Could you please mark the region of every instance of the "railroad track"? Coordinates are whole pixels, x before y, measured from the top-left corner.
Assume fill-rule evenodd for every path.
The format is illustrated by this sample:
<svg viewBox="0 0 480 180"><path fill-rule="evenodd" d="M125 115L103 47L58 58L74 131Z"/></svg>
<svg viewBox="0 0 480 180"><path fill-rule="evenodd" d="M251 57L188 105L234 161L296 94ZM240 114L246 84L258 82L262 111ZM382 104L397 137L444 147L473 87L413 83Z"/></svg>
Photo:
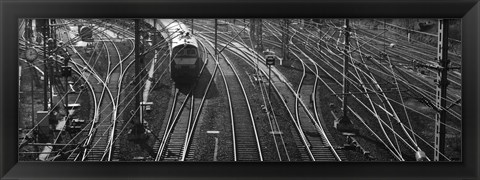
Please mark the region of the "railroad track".
<svg viewBox="0 0 480 180"><path fill-rule="evenodd" d="M80 69L77 64L74 64L74 69L72 69L73 74L79 75L78 76L78 80L74 81L72 85L76 86L79 84L83 84L88 88L85 90L81 90L78 95L78 97L72 99L75 99L74 103L76 103L80 94L87 92L87 94L90 89L90 93L93 94L93 90L92 85L88 82L86 78L83 77L81 72ZM85 124L83 129L72 138L71 136L70 138L70 142L69 142L65 144L70 144L74 142L74 140L80 141L81 142L79 139L83 137L84 133L87 131L87 127L92 122ZM68 153L74 152L78 150L78 146L72 149L66 146L59 148L62 149L58 152ZM62 84L63 81L59 81L55 86L56 90L60 93L65 94L65 90L63 85L59 85L57 84ZM58 101L52 103L56 103L55 104L51 106L55 107L61 106L63 105L60 105L63 101L66 95L62 95ZM35 68L34 69L39 72L43 76L44 74L40 67L36 67L40 65L36 65L32 64ZM41 55L43 51L43 49L39 47L38 48L37 46L37 50L39 50ZM58 139L58 136L53 143L56 143ZM96 104L96 100L94 97L93 99ZM56 63L64 63L60 61L59 61ZM60 156L60 153L58 153L56 156ZM59 79L55 79L53 80L57 80ZM53 157L55 156L51 156L49 157Z"/></svg>
<svg viewBox="0 0 480 180"><path fill-rule="evenodd" d="M248 98L244 87L237 72L226 56L221 53L217 62L220 67L220 71L225 84L229 103L232 132L233 152L233 161L263 161L262 148L261 150L257 129ZM215 46L211 43L212 39L205 36L199 35L209 43L211 49ZM209 52L211 54L215 53Z"/></svg>
<svg viewBox="0 0 480 180"><path fill-rule="evenodd" d="M421 88L411 84L411 79L418 80L415 82L429 86L429 84L425 82L425 80L418 77L407 71L402 68L398 68L394 66L393 67L397 70L401 72L402 76L410 76L410 80L404 77L400 78L399 75L392 76L392 71L389 67L389 63L381 62L377 61L377 59L383 59L376 54L369 52L374 56L373 60L375 61L373 65L370 65L370 70L374 70L376 74L377 73L383 74L378 78L386 80L386 77L394 79L397 79L400 83L404 83L407 87L412 86L414 87L408 89L412 91L421 95L421 97L426 97L432 101L433 101L434 97L434 93L429 93ZM328 47L328 43L326 43L324 48L329 49L333 49L328 51L339 59L341 59L338 52L334 53L335 50L338 49L338 46L331 48ZM337 61L333 61L332 67L340 68L343 66ZM450 94L449 97L451 103L454 103L458 98L456 98ZM453 114L456 117L460 117L460 114L450 111L448 112ZM365 60L361 62L352 57L352 60L356 61L362 64L365 64ZM323 53L319 47L315 50ZM360 56L366 55L360 51L359 51ZM361 45L368 45L370 44L366 43ZM351 63L355 68L355 63ZM333 40L333 37L328 38ZM323 45L325 43L319 43ZM433 87L431 90L434 91ZM358 46L358 41L357 44Z"/></svg>
<svg viewBox="0 0 480 180"><path fill-rule="evenodd" d="M416 44L409 43L388 37L384 39L382 38L373 40L375 43L371 42L366 44L369 47L380 52L380 51L384 51L380 49L382 44L384 45L390 42L395 42L396 45L395 48L388 48L388 52L393 60L400 59L400 63L402 62L406 65L412 65L411 61L414 60L426 64L435 64L434 57L437 56L435 47L429 46L421 46L420 44ZM455 71L450 71L448 79L457 87L461 87L461 76L456 69ZM450 54L449 57L455 66L461 66L461 58ZM376 35L371 32L367 30L361 29L357 31L361 33L366 37L371 38ZM436 74L436 71L429 69L425 69L432 74Z"/></svg>
<svg viewBox="0 0 480 180"><path fill-rule="evenodd" d="M99 99L96 95L94 84L90 83L96 78L91 76L85 77L84 74L85 72L83 68L85 68L83 62L78 62L72 61L74 67L76 71L79 75L80 76L85 79L86 83L89 87L91 90L91 95L94 102L93 106L93 110L94 116L95 118L99 112L99 108L98 103L99 103ZM68 158L68 160L78 160L81 156L78 151L73 151ZM72 48L71 43L73 43L75 40L68 39L66 45ZM79 58L79 55L80 54L77 53L73 54L72 59L75 59ZM89 124L90 127L93 127L95 123L96 119L93 119ZM86 136L90 137L92 134L94 132L90 129L88 135ZM86 72L89 73L93 73L91 72ZM68 36L65 38L69 38ZM81 131L84 132L84 130ZM87 127L86 125L85 128Z"/></svg>
<svg viewBox="0 0 480 180"><path fill-rule="evenodd" d="M326 139L322 137L322 133L318 131L317 126L316 128L314 121L317 120L307 114L314 109L312 107L308 108L303 106L300 101L304 102L308 102L312 103L311 97L314 97L315 93L314 89L316 84L314 86L312 79L315 79L314 76L310 77L311 75L306 71L311 71L306 69L306 64L301 61L303 66L302 67L302 78L298 81L300 81L296 87L294 86L289 89L293 92L293 96L288 99L293 100L287 103L289 108L295 110L295 120L303 132L303 135L308 143L308 149L310 150L312 157L309 157L307 152L301 150L301 156L303 161L307 161L311 160L318 161L335 161L337 160L335 156L332 152L332 148L325 143ZM297 143L298 149L304 149L306 148L305 144L301 143L300 136L295 136L296 141ZM307 84L305 79L309 79ZM293 91L294 87L298 90ZM315 116L318 117L318 114L315 113Z"/></svg>
<svg viewBox="0 0 480 180"><path fill-rule="evenodd" d="M157 156L155 157L155 161L184 161L193 159L195 144L193 138L200 113L206 98L206 95L214 78L213 74L209 80L208 85L203 88L198 88L204 85L198 83L204 76L207 63L209 62L204 50L202 60L204 63L199 73L191 83L187 84L175 84L173 90L175 91L172 104L169 108L170 110L170 114L168 118L164 123L162 127L166 127L159 133L162 134L159 138L162 140L156 142L154 146L154 150L157 150ZM194 96L198 94L204 94L201 98ZM214 75L215 73L217 68L215 68Z"/></svg>
<svg viewBox="0 0 480 180"><path fill-rule="evenodd" d="M337 68L333 68L336 72L340 74L342 73L340 69L342 68L342 65L336 61L332 61L334 60L330 57L326 56L326 58L331 60L331 62L326 64L329 67L335 67ZM337 80L335 80L334 76L332 76L329 72L322 68L322 66L317 66L320 68L329 76L334 80L338 83L337 84L341 86L341 83ZM385 125L380 123L384 122L384 121L380 119L378 119L382 129L385 136L385 137L389 137L390 136L386 134L388 133L384 130L382 125ZM330 51L330 52L340 60L341 60L341 57L336 53L332 53L333 51L338 50L338 47L335 48ZM327 84L322 80L326 86L333 92L331 93L335 93L331 88L332 85L329 85ZM390 138L387 138L388 142L390 143L391 147L395 147L391 141ZM357 101L361 103L361 101L355 96L354 96ZM323 60L325 58L318 58L318 57L315 59L319 60ZM402 156L396 156L400 159L398 160L404 160L400 157ZM296 47L297 51L301 52L301 50ZM399 153L397 150L397 152L393 152L392 150L392 154ZM337 65L336 66L330 63L333 62L334 64L337 63ZM353 79L349 79L349 81L353 81ZM298 35L301 36L300 32ZM370 101L371 103L371 99L369 97ZM339 42L337 41L339 40L335 41L335 42ZM328 62L326 61L324 60L324 62ZM357 89L361 91L361 90L357 88ZM368 107L364 105L364 106L368 108ZM333 43L335 43L334 42L330 42ZM376 113L377 112L373 113L376 114Z"/></svg>
<svg viewBox="0 0 480 180"><path fill-rule="evenodd" d="M296 98L295 105L297 120L302 127L311 146L312 153L317 161L336 161L335 156L331 153L331 149L325 141L324 139L328 137L322 137L322 134L318 132L314 124L312 124L312 121L318 121L318 118L312 119L308 115L307 108L303 108L299 105L299 101L308 102L311 104L308 109L313 113L315 117L323 116L321 114L319 115L313 108L314 102L314 98L316 94L315 90L317 85L316 83L317 81L318 72L313 72L306 66L310 66L305 62L302 61L305 59L309 59L302 54L292 53L296 58L302 62L303 71L303 75L296 93L300 96L300 98Z"/></svg>
<svg viewBox="0 0 480 180"><path fill-rule="evenodd" d="M229 103L232 136L233 156L233 161L242 161L265 160L265 157L263 156L261 147L265 147L267 146L266 142L261 142L258 134L262 133L267 134L263 132L258 132L255 121L259 121L259 119L254 119L248 98L245 93L246 92L243 83L239 80L241 79L239 74L227 56L222 53L219 60L221 74L226 88L227 93L226 93ZM282 157L278 145L276 135L272 134L276 147L279 161ZM206 35L199 35L208 41L213 41L213 37ZM289 159L288 151L283 154L284 159ZM196 25L197 29L199 26L203 30L208 29L208 27ZM264 108L269 100L262 96L264 99ZM273 121L270 115L266 115L270 123ZM272 131L274 131L273 126L270 126ZM278 139L282 144L283 140ZM219 37L224 40L224 37ZM278 122L275 126L278 127ZM209 42L212 47L214 46ZM286 151L285 148L282 152ZM262 95L266 95L263 92ZM268 149L264 150L268 152Z"/></svg>
<svg viewBox="0 0 480 180"><path fill-rule="evenodd" d="M305 156L303 157L309 157L309 160L315 160L315 157L312 153L312 152L310 148L311 146L309 142L305 142L309 140L307 139L306 139L301 126L298 123L297 130L301 132L299 137L302 137L303 139L303 143L305 144L304 146L306 150L307 148L307 152L303 154L307 154L310 156ZM253 59L258 57L254 57L256 56L252 54L248 55L246 54L244 54L239 56L243 56L246 59ZM238 52L232 51L239 54L242 54L242 52L236 51ZM295 99L295 95L294 95L289 99ZM252 68L254 63L254 62L249 62L252 64ZM277 92L278 94L278 89L276 88L275 88ZM227 39L229 38L225 38L223 39ZM300 149L304 149L304 148L300 148ZM196 27L198 27L197 24ZM254 60L249 60L252 61ZM330 149L329 151L331 152ZM319 152L321 151L316 151ZM265 73L264 71L263 73ZM279 79L278 81L280 81ZM293 94L295 94L294 92ZM284 94L283 96L285 96ZM292 102L291 100L290 102ZM290 109L289 107L288 109ZM304 117L303 119L305 119ZM300 142L302 142L301 140ZM329 148L331 148L330 146ZM304 158L306 159L308 158ZM321 159L320 157L319 159Z"/></svg>
<svg viewBox="0 0 480 180"><path fill-rule="evenodd" d="M193 159L193 151L187 151L187 149L193 149L192 147L188 147L190 144L191 138L195 128L195 123L198 117L194 114L203 104L204 98L200 101L196 101L193 95L197 85L196 83L186 87L182 87L174 86L175 90L175 94L172 109L171 107L169 117L164 127L166 127L163 131L162 141L157 143L154 147L154 149L158 149L155 161L183 161ZM189 89L187 94L181 91L180 89Z"/></svg>
<svg viewBox="0 0 480 180"><path fill-rule="evenodd" d="M314 65L308 61L304 54L300 54L293 52L293 55L302 63L302 76L298 84L296 92L291 86L289 89L296 97L290 98L295 100L289 105L290 109L295 109L295 118L304 133L312 152L312 156L311 159L318 161L332 161L345 159L343 153L335 151L334 143L330 142L331 136L327 136L328 132L322 127L324 123L320 122L321 116L317 112L316 104L313 104L315 101L317 82L319 78L318 70L316 68L308 67ZM311 106L309 108L303 103L310 102ZM307 156L303 152L302 156L305 161ZM304 146L299 143L300 148ZM275 32L271 33L275 35Z"/></svg>
<svg viewBox="0 0 480 180"><path fill-rule="evenodd" d="M336 161L339 159L336 159L331 146L325 146L325 142L322 138L323 133L318 131L318 127L312 124L312 117L307 113L309 112L303 104L298 101L300 98L294 91L292 87L280 87L282 81L276 77L272 77L273 88L283 103L290 115L293 122L294 120L295 130L299 135L294 135L294 139L295 139L303 161L320 161L324 160L329 161ZM262 74L266 77L268 77L266 70L260 70ZM284 94L279 91L286 92L284 91L289 91L293 94ZM254 58L251 55L250 57L244 57L252 59ZM297 113L293 112L291 111L297 109ZM255 64L252 60L251 65Z"/></svg>
<svg viewBox="0 0 480 180"><path fill-rule="evenodd" d="M122 95L123 81L124 77L134 61L133 60L132 55L134 52L134 44L133 40L129 39L128 41L132 47L130 51L123 57L120 53L120 51L117 46L113 41L109 41L114 49L111 50L115 51L119 61L117 63L113 62L114 64L113 70L109 74L106 80L110 89L113 89L113 93L114 95L116 90L115 105L112 114L112 127L114 127L114 130L110 132L109 138L108 149L108 153L106 159L107 161L111 161L113 157L114 158L118 157L120 147L119 143L115 144L115 139L119 136L115 133L121 130L119 124L118 126L117 118L122 116L119 111L121 104L120 100ZM120 32L130 36L130 37L134 37L134 33L125 30L113 24L109 24L111 25L111 29L115 30L115 34L116 33ZM128 63L125 69L124 67L124 63ZM128 60L129 59L132 61L128 62Z"/></svg>
<svg viewBox="0 0 480 180"><path fill-rule="evenodd" d="M115 99L112 95L117 93L117 90L114 84L113 89L109 81L111 75L110 73L114 71L112 65L113 63L118 64L119 62L118 50L115 54L115 48L112 44L108 45L110 43L104 43L104 49L105 47L108 62L105 80L102 80L102 86L96 86L96 89L102 89L101 97L99 106L102 107L99 115L100 123L97 124L96 129L95 135L92 139L92 146L86 153L83 160L85 160L85 156L87 161L102 161L106 159L105 155L109 153L108 149L109 149L110 136L117 127L114 125L117 120L115 110L118 107L115 103ZM106 91L110 96L110 98L102 98L103 92Z"/></svg>
<svg viewBox="0 0 480 180"><path fill-rule="evenodd" d="M106 53L108 66L107 67L107 72L104 72L105 77L101 77L95 70L94 65L93 67L76 51L75 51L78 56L84 62L82 62L90 73L88 76L94 75L98 83L94 84L95 93L99 94L98 98L97 111L95 116L97 120L91 127L88 140L85 145L92 147L84 150L81 160L95 161L106 160L112 160L112 153L119 153L117 152L112 152L113 146L114 148L113 140L115 136L115 130L118 130L117 121L118 103L120 98L121 81L128 68L126 68L122 73L123 67L122 65L126 59L130 57L133 52L133 47L126 57L122 58L118 49L114 43L110 40L106 34L102 35L106 40L103 44ZM105 93L109 94L108 98L104 98ZM101 29L99 34L102 34L105 29ZM100 112L100 106L104 106L103 107Z"/></svg>
<svg viewBox="0 0 480 180"><path fill-rule="evenodd" d="M323 65L318 65L315 61L311 60L312 59L308 57L309 60L313 63L325 73L330 77L330 79L334 80L340 85L342 84L339 81L335 80L335 78L324 69L323 66L330 67L335 67L331 64ZM331 87L329 87L333 85L327 83L321 78L318 79L323 82L328 89L333 93L335 93ZM297 46L293 45L294 46L293 51L299 52L303 54L304 54ZM316 57L317 60L323 60L323 58ZM360 101L360 100L355 97L357 101L361 102ZM341 74L342 73L337 70L336 71ZM357 118L360 118L357 113ZM373 133L376 133L372 131L370 131ZM350 108L349 106L350 110L353 110ZM378 140L382 141L381 139ZM292 38L294 37L293 35ZM333 41L332 43L334 43ZM331 50L330 52L332 52ZM337 97L339 97L338 95ZM339 99L341 99L340 97Z"/></svg>
<svg viewBox="0 0 480 180"><path fill-rule="evenodd" d="M427 98L430 102L434 102L435 96L435 86L433 81L429 82L424 78L411 71L405 69L405 68L394 66L393 67L398 71L399 77L394 77L391 75L392 71L389 67L388 61L385 63L379 62L378 59L384 59L375 53L368 49L363 50L374 56L373 60L374 64L371 69L381 73L390 78L397 78L399 82L403 83L411 90L419 95L418 96ZM447 101L453 104L457 104L456 101L458 101L460 97L455 91L450 91L447 95ZM454 85L459 86L461 76L449 76L449 79ZM436 55L434 54L430 56L416 57L412 58L423 58L422 62L432 62L429 57L433 57ZM460 113L451 111L447 112L451 114L456 118L461 119ZM395 57L401 58L411 56L407 53L396 54ZM370 43L364 41L363 45L371 47L379 51L381 51ZM423 88L412 84L423 84ZM414 51L419 47L410 47ZM360 52L359 52L361 56L366 55ZM426 49L430 49L433 47L429 47ZM408 62L406 58L404 62ZM414 87L410 89L409 86ZM456 74L453 72L449 72L451 73ZM414 81L413 83L410 81Z"/></svg>
<svg viewBox="0 0 480 180"><path fill-rule="evenodd" d="M179 159L182 155L181 153L183 148L184 142L186 138L186 134L188 123L191 118L190 112L194 112L193 107L187 102L191 101L195 101L190 98L191 93L185 94L182 93L178 90L176 90L174 104L171 115L174 115L169 120L170 123L167 126L166 133L163 138L159 148L159 160L166 161L175 161Z"/></svg>
<svg viewBox="0 0 480 180"><path fill-rule="evenodd" d="M389 32L400 37L400 39L394 39L390 37L384 37L383 35L384 33L378 32L376 33L372 30L363 29L356 26L360 25L356 25L354 37L362 42L362 46L365 45L379 52L383 51L381 47L390 45L388 43L394 42L396 44L395 48L389 48L388 52L392 58L397 58L402 59L397 63L401 64L402 62L405 64L411 65L411 61L414 60L428 64L435 63L433 59L436 55L436 48L429 45L424 44L412 43L407 43L407 38L403 35L398 35L398 33L393 32L389 31L385 32L385 34ZM454 78L451 81L456 85L460 86L459 81L461 77L458 73L449 72L450 78ZM460 65L461 58L457 56L450 53L449 57L455 65ZM364 50L369 51L370 55L378 55L365 48ZM339 27L332 27L339 31L343 30ZM427 69L427 71L435 73L432 69ZM331 37L328 39L339 39Z"/></svg>
<svg viewBox="0 0 480 180"><path fill-rule="evenodd" d="M407 88L410 95L424 98L431 101L435 98L431 91L436 89L431 83L407 68L409 59L415 59L423 63L434 62L428 58L435 55L435 49L407 43L390 38L367 40L377 36L366 29L360 32L364 38L356 34L351 47L359 49L350 54L352 68L348 73L347 81L352 84L351 91L366 93L361 95L351 94L355 104L366 109L366 113L373 116L367 118L357 109L347 107L352 114L377 140L384 145L394 158L401 161L405 160L402 154L420 151L420 146L412 137L424 142L423 148L430 144L403 121L404 116L397 113L396 108L402 107L408 119L407 110L417 113L429 119L428 115L420 113L411 108L405 106L399 87ZM265 107L271 130L275 131L275 111L267 91L264 79L273 83L273 88L284 106L292 121L295 141L303 161L341 161L347 158L337 149L335 143L329 141L333 138L326 130L318 100L317 88L322 84L323 88L335 94L341 86L343 51L341 27L330 21L330 28L325 33L319 28L318 32L293 28L291 51L294 58L301 67L296 69L303 73L299 79L291 79L293 86L276 69L272 78L267 77L265 65L260 66L258 79L262 79L263 83L258 83ZM218 59L214 58L216 62L214 73L205 89L197 87L198 80L192 86L182 86L178 84L172 88L175 95L169 108L170 115L162 127L160 141L156 142L154 149L158 152L155 161L192 161L196 144L194 137L196 124L198 120L211 83L214 79L218 70L224 82L228 98L233 141L232 145L234 161L263 161L262 147L256 127L251 107L240 77L227 56L220 54ZM105 40L97 44L108 57L107 71L100 73L90 61L99 57L90 56L88 61L70 45L73 40L66 40L75 53L71 65L88 86L94 100L92 120L81 148L83 152L77 151L70 155L69 160L101 161L114 159L117 154L115 140L119 137L116 132L123 131L117 124L121 100L123 76L133 62L128 63L125 69L124 64L133 51L123 58L115 44L106 34L101 35L106 28L96 28L97 33ZM239 39L233 39L236 46L228 47L224 50L243 58L253 68L264 61L262 56L251 50L252 44L248 45ZM280 28L274 23L266 21L265 32L269 31L277 40L263 40L267 44L279 47ZM393 40L398 41L396 49L389 50L385 58L373 52L382 51L378 44L384 44ZM279 160L289 158L284 143L285 153L280 152L282 138L278 139L273 135ZM202 46L205 54L212 54L212 37L207 34L199 34L211 47ZM461 86L461 74L450 72L449 80L456 86ZM219 45L226 46L233 37L219 32ZM394 87L391 91L398 92L401 102L394 96L381 92L390 90L385 87ZM453 93L448 95L448 101L453 104L459 97ZM454 110L448 110L449 115L461 119L461 114ZM195 27L213 31L209 27L196 23ZM383 131L372 131L372 122ZM23 35L18 45L25 46L25 41ZM109 27L110 30L123 31L120 27ZM378 85L380 81L387 81L388 86ZM201 79L205 63L197 78ZM427 48L425 52L415 50L419 48ZM367 55L371 55L372 59L364 59ZM25 26L22 20L19 27ZM342 101L341 96L337 95L338 100ZM411 48L412 52L403 52ZM403 130L403 134L396 131Z"/></svg>
<svg viewBox="0 0 480 180"><path fill-rule="evenodd" d="M379 125L385 127L387 131L391 133L390 137L398 138L398 142L399 141L404 144L406 149L409 149L415 152L418 148L416 142L408 142L413 141L408 135L410 133L405 133L408 137L401 135L394 130L394 128L383 120L379 119ZM358 118L361 123L364 124L367 129L382 143L388 148L389 148L393 155L399 160L403 160L402 156L400 155L398 150L395 150L394 145L390 146L385 143L375 132L371 130L362 117L358 116L360 115L354 111L349 107L348 107L355 117ZM321 67L336 67L332 64L330 64L326 61L323 62L328 64L317 66L333 80L335 80L337 84L341 86L341 83L334 78L329 72ZM351 95L355 100L363 106L374 116L378 118L377 112L372 111L370 108L355 95ZM373 110L378 107L380 107L379 111L385 111L385 107L383 107L375 102L369 100L373 107ZM316 49L316 53L319 54L327 59L331 59L331 57L325 56L326 54L319 49ZM412 132L413 136L417 137L417 138L426 143L426 147L431 146L422 138L417 134ZM329 86L333 86L331 84L325 83L323 79L322 81L331 92L334 93L336 92ZM391 100L393 99L386 96L387 103L399 103ZM404 123L400 123L401 128L408 128ZM341 70L331 69L335 72L341 74ZM358 91L363 91L355 85L354 84L354 88ZM357 83L352 78L348 80ZM317 57L314 59L323 60L317 56ZM355 79L359 78L354 76L356 74L352 74ZM331 62L336 63L332 58ZM339 56L336 54L331 52L335 56ZM337 57L340 61L341 61L341 57ZM395 114L395 119L399 119L398 118ZM364 73L368 76L366 72L361 72ZM342 99L338 96L339 100ZM354 66L356 70L359 70ZM408 131L412 131L410 128Z"/></svg>

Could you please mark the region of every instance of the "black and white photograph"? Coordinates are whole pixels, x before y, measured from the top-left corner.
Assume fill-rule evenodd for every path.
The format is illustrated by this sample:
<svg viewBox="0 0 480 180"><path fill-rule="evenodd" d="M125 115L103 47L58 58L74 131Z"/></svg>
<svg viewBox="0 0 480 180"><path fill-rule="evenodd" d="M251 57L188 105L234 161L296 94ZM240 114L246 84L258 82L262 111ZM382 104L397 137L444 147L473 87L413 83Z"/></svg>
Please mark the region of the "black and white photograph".
<svg viewBox="0 0 480 180"><path fill-rule="evenodd" d="M195 162L401 162L463 162L462 120L462 19L410 18L229 18L187 18L171 19L157 18L18 18L18 125L18 140L18 161L62 161Z"/></svg>

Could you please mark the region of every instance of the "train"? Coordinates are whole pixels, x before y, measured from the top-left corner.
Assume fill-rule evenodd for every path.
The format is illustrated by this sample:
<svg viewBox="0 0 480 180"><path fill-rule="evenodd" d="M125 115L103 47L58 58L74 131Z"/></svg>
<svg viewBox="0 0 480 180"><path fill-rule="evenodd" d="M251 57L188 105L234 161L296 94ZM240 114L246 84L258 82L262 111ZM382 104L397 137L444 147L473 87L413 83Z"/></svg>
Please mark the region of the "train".
<svg viewBox="0 0 480 180"><path fill-rule="evenodd" d="M191 34L191 30L186 26L182 23L176 20L168 19L144 19L151 27L155 27L157 29L165 29L162 33L163 37L169 40L170 65L170 69L171 77L174 81L183 81L195 79L199 72L201 67L201 54L199 50L199 46L196 38Z"/></svg>

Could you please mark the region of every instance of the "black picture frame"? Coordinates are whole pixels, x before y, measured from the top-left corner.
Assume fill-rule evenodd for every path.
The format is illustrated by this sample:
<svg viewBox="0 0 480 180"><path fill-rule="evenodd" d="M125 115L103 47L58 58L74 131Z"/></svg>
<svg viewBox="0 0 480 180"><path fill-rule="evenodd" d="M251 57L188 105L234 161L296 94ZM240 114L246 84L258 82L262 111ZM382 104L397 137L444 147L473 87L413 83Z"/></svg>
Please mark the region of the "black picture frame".
<svg viewBox="0 0 480 180"><path fill-rule="evenodd" d="M476 0L307 0L195 0L166 0L156 1L88 0L83 1L73 0L0 0L1 33L0 40L0 161L0 179L82 179L86 178L99 179L141 179L145 178L162 179L327 179L480 179L479 168L480 148L479 137L479 97L480 23L480 3ZM463 102L463 135L462 162L345 162L311 163L307 162L285 163L272 162L254 163L187 162L181 163L102 162L17 162L17 121L18 117L17 56L18 41L17 24L19 18L54 18L56 17L81 18L147 18L151 17L178 18L211 18L215 17L230 18L238 17L251 18L299 18L304 17L347 18L462 18L463 68L462 72Z"/></svg>

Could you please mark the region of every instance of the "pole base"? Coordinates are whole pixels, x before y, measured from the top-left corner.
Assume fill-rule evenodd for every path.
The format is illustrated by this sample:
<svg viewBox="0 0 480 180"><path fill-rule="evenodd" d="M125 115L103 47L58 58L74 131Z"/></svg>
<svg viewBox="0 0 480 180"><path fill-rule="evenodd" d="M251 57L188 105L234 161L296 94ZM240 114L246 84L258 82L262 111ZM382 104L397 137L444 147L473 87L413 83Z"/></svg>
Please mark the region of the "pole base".
<svg viewBox="0 0 480 180"><path fill-rule="evenodd" d="M350 120L347 116L343 116L338 119L334 121L334 128L338 130L339 132L343 133L347 133L356 134L358 130L356 130L353 126L353 125Z"/></svg>
<svg viewBox="0 0 480 180"><path fill-rule="evenodd" d="M146 142L149 138L149 137L143 126L144 125L139 124L135 124L133 128L130 131L127 138L129 141L133 141L135 143L140 144Z"/></svg>

